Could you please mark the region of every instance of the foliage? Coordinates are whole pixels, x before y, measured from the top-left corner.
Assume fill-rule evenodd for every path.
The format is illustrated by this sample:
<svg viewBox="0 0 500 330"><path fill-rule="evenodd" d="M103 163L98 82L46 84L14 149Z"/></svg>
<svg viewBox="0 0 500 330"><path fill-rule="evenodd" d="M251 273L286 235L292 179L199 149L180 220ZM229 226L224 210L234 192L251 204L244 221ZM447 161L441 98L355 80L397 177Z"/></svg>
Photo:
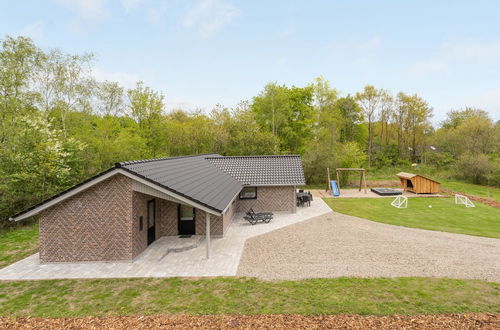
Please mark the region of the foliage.
<svg viewBox="0 0 500 330"><path fill-rule="evenodd" d="M314 111L312 106L313 96L313 88L309 86L301 88L295 86L289 87L270 82L259 95L253 98L251 109L255 114L256 120L260 127L271 133L278 138L279 144L275 146L275 153L283 152L286 153L302 153L306 145L306 141L311 137Z"/></svg>
<svg viewBox="0 0 500 330"><path fill-rule="evenodd" d="M368 85L354 96L344 96L323 77L316 78L311 84L304 86L290 86L273 82L266 85L258 95L230 109L218 104L210 111L165 110L166 96L139 81L133 88L127 89L112 81L96 81L92 74L93 54L68 54L58 50L42 51L28 38L7 36L0 45L0 227L8 225L8 217L78 182L110 167L119 161L201 153L218 153L223 155L298 154L302 156L307 183L325 183L327 167L333 172L337 166L368 166L368 174L395 167L406 167L415 162L422 168L432 167L430 173L447 171L446 177L453 175L458 179L500 185L500 124L493 122L486 112L472 108L451 111L441 126L435 129L428 123L433 110L421 97L400 92L394 96L389 91Z"/></svg>
<svg viewBox="0 0 500 330"><path fill-rule="evenodd" d="M459 158L456 164L458 175L462 175L464 179L469 180L473 183L478 184L482 183L486 183L489 175L492 171L492 165L489 160L487 156L483 154L462 154Z"/></svg>

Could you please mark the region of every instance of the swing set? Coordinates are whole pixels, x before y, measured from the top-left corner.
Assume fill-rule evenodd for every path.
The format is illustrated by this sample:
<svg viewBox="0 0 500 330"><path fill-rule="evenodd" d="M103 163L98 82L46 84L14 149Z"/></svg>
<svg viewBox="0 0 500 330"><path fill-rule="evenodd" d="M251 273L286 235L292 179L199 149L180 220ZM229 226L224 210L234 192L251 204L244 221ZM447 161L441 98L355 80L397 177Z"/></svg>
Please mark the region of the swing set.
<svg viewBox="0 0 500 330"><path fill-rule="evenodd" d="M327 192L331 190L333 194L335 189L331 187L336 186L337 190L341 189L340 188L340 173L345 172L353 171L355 172L359 172L360 176L359 185L359 190L360 192L363 187L365 195L367 193L366 174L366 172L364 168L336 168L336 181L331 180L329 168L327 168L327 179L326 192ZM337 197L340 194L338 193Z"/></svg>

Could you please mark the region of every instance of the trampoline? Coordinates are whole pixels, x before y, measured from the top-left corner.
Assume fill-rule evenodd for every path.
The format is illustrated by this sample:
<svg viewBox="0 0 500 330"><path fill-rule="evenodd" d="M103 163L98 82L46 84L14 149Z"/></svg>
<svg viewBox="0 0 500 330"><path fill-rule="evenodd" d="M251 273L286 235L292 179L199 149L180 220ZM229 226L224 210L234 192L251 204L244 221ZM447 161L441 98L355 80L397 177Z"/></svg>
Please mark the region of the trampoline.
<svg viewBox="0 0 500 330"><path fill-rule="evenodd" d="M379 195L384 196L390 196L401 195L402 193L403 192L394 189L388 188L371 188L371 191Z"/></svg>

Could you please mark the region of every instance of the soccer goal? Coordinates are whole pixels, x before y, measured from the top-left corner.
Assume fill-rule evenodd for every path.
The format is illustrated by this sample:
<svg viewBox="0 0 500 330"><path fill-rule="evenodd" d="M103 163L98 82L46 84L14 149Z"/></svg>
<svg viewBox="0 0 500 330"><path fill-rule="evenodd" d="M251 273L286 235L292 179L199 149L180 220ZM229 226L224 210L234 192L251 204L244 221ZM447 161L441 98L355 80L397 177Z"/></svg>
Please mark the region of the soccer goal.
<svg viewBox="0 0 500 330"><path fill-rule="evenodd" d="M468 208L475 207L475 206L470 200L467 196L459 195L460 194L455 194L455 204L462 204L466 206Z"/></svg>
<svg viewBox="0 0 500 330"><path fill-rule="evenodd" d="M397 196L393 201L391 204L393 207L400 208L407 208L408 204L408 198L405 196Z"/></svg>

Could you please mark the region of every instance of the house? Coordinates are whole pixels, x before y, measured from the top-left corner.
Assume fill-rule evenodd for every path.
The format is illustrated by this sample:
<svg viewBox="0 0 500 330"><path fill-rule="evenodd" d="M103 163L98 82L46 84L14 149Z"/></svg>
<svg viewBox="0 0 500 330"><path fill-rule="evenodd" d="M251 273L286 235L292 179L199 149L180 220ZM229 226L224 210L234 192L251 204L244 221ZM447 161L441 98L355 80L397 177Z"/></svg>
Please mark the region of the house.
<svg viewBox="0 0 500 330"><path fill-rule="evenodd" d="M157 239L164 236L189 235L206 235L208 255L211 236L222 237L230 226L235 213L248 211L250 207L256 211L295 212L296 204L295 186L306 184L300 157L292 155L250 156L225 157L215 154L142 160L117 163L111 168L43 202L13 216L11 220L17 221L39 214L40 230L40 262L106 261L132 260Z"/></svg>
<svg viewBox="0 0 500 330"><path fill-rule="evenodd" d="M436 181L426 177L419 175L405 172L401 172L396 175L400 180L402 186L404 190L419 194L426 193L434 194L439 193L440 189L440 183Z"/></svg>

